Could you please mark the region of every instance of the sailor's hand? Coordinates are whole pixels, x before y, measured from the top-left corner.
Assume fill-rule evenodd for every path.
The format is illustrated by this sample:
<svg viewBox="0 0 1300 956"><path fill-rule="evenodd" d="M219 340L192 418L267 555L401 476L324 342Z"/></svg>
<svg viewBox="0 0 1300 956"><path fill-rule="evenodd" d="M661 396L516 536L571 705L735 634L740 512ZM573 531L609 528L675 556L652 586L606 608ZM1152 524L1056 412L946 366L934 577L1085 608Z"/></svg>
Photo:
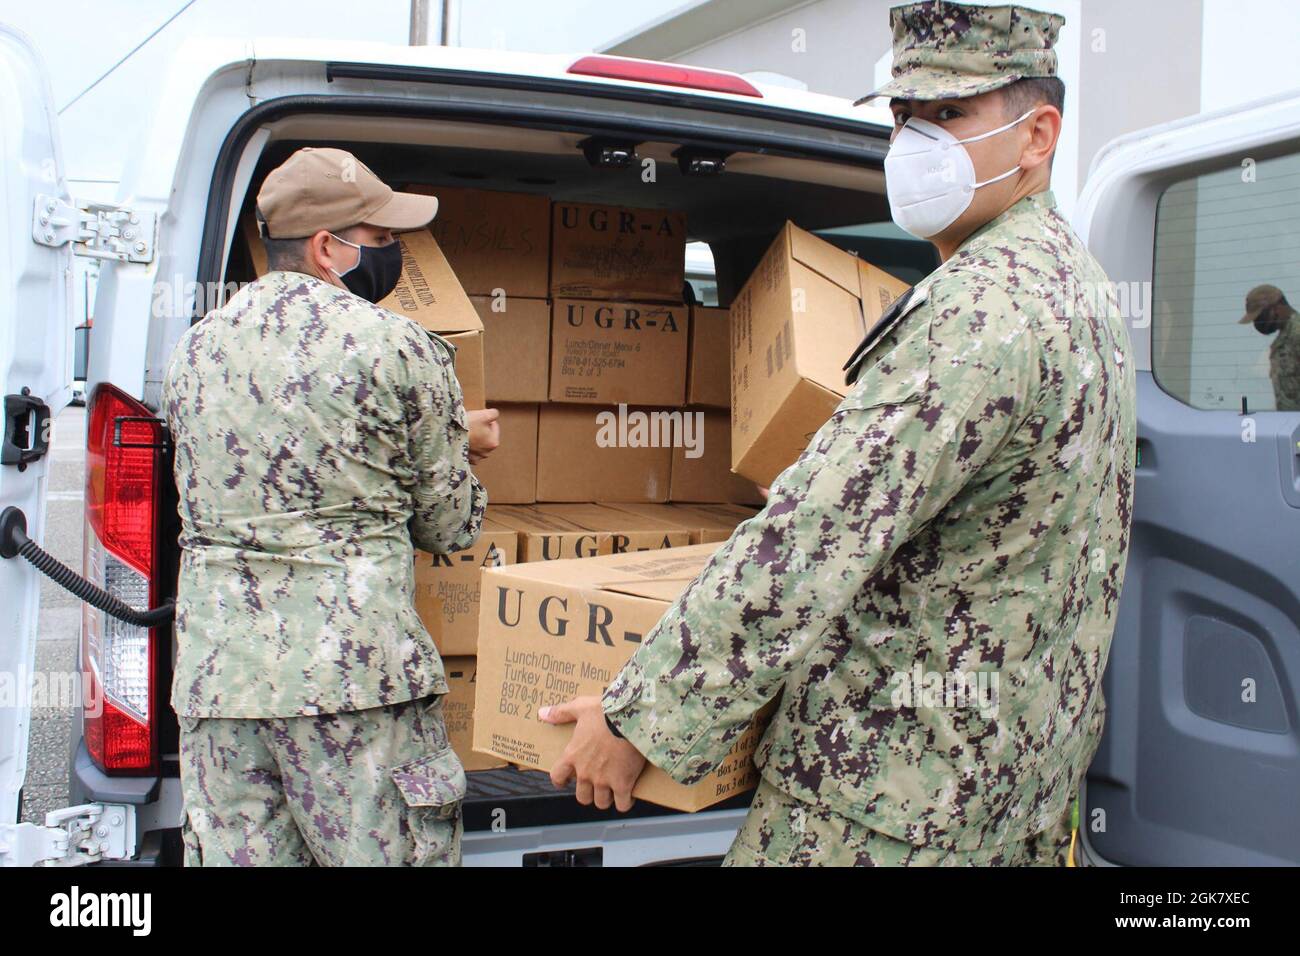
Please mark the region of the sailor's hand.
<svg viewBox="0 0 1300 956"><path fill-rule="evenodd" d="M469 428L469 459L471 464L478 464L488 457L500 444L499 409L494 409L467 411L467 417Z"/></svg>
<svg viewBox="0 0 1300 956"><path fill-rule="evenodd" d="M647 761L631 743L614 735L607 726L600 696L577 697L565 703L542 708L538 714L539 718L550 724L574 724L573 735L560 760L551 771L551 779L556 787L564 787L570 779L576 778L576 799L583 805L595 804L599 809L607 809L614 804L623 813L633 806L632 789Z"/></svg>

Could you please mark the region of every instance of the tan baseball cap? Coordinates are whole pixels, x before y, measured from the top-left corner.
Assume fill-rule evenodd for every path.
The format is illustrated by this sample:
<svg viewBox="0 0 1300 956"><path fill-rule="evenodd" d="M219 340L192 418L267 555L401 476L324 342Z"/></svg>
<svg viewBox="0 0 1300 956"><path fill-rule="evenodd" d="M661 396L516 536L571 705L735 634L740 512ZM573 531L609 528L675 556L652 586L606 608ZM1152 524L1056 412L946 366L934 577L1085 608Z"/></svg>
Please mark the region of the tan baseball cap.
<svg viewBox="0 0 1300 956"><path fill-rule="evenodd" d="M436 215L439 203L436 197L395 191L383 182L363 163L347 151L325 147L303 147L267 176L258 194L256 203L260 221L259 229L265 237L276 239L306 238L321 230L336 231L362 223L398 231L410 231L427 225Z"/></svg>
<svg viewBox="0 0 1300 956"><path fill-rule="evenodd" d="M1284 292L1275 286L1267 284L1262 284L1251 289L1246 298L1246 314L1239 320L1238 324L1248 324L1253 322L1261 312L1280 303L1291 306L1286 302Z"/></svg>

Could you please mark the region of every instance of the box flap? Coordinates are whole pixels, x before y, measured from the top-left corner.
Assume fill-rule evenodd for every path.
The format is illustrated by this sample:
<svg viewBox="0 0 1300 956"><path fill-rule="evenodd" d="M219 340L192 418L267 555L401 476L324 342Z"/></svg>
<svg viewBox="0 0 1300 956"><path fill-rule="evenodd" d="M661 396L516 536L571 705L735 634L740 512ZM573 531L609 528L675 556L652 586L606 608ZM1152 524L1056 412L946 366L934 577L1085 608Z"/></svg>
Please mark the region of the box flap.
<svg viewBox="0 0 1300 956"><path fill-rule="evenodd" d="M393 293L379 303L381 307L413 319L426 329L440 334L483 330L482 321L431 233L422 229L401 234L398 238L402 245L403 272Z"/></svg>
<svg viewBox="0 0 1300 956"><path fill-rule="evenodd" d="M857 257L810 233L787 221L784 230L788 233L791 257L856 297L860 297L861 291Z"/></svg>
<svg viewBox="0 0 1300 956"><path fill-rule="evenodd" d="M661 579L656 581L631 580L627 581L610 581L598 585L596 590L661 601L668 603L675 601L697 574L692 574L686 577Z"/></svg>
<svg viewBox="0 0 1300 956"><path fill-rule="evenodd" d="M857 260L859 273L860 290L860 299L867 329L871 328L893 301L907 291L910 285L882 269L862 260Z"/></svg>

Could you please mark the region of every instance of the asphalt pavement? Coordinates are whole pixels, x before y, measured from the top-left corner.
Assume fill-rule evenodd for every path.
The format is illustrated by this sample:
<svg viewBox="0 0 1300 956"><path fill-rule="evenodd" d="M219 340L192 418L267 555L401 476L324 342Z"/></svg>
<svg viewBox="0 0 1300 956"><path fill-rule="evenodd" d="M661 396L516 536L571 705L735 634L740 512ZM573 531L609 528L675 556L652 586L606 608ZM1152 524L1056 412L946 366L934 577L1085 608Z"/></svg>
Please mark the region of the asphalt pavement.
<svg viewBox="0 0 1300 956"><path fill-rule="evenodd" d="M57 416L51 442L46 531L43 547L74 570L81 571L84 512L85 408L70 406ZM70 769L75 737L76 707L48 707L33 708L26 779L23 791L22 820L43 824L46 812L68 805ZM35 669L39 674L65 674L77 670L81 609L79 600L49 580L42 577ZM56 684L47 677L48 687Z"/></svg>

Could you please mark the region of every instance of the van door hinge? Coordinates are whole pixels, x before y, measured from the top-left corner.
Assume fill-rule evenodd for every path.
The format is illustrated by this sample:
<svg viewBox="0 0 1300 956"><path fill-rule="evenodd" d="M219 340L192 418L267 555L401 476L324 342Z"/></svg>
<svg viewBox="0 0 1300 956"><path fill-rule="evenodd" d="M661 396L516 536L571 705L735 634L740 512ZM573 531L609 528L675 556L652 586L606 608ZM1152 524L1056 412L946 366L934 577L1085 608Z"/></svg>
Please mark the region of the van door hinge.
<svg viewBox="0 0 1300 956"><path fill-rule="evenodd" d="M20 471L25 470L27 465L41 459L48 452L50 432L50 410L47 404L24 387L21 394L4 395L3 422L3 434L0 438L0 464L17 466Z"/></svg>
<svg viewBox="0 0 1300 956"><path fill-rule="evenodd" d="M103 861L128 859L135 849L135 807L129 805L87 804L50 812L46 816L44 827L29 823L0 826L0 867L46 866L74 866Z"/></svg>
<svg viewBox="0 0 1300 956"><path fill-rule="evenodd" d="M154 257L156 234L156 214L136 211L110 203L73 199L71 204L56 196L37 195L34 202L32 235L35 243L56 248L71 242L74 255L94 258L141 263L151 262Z"/></svg>

